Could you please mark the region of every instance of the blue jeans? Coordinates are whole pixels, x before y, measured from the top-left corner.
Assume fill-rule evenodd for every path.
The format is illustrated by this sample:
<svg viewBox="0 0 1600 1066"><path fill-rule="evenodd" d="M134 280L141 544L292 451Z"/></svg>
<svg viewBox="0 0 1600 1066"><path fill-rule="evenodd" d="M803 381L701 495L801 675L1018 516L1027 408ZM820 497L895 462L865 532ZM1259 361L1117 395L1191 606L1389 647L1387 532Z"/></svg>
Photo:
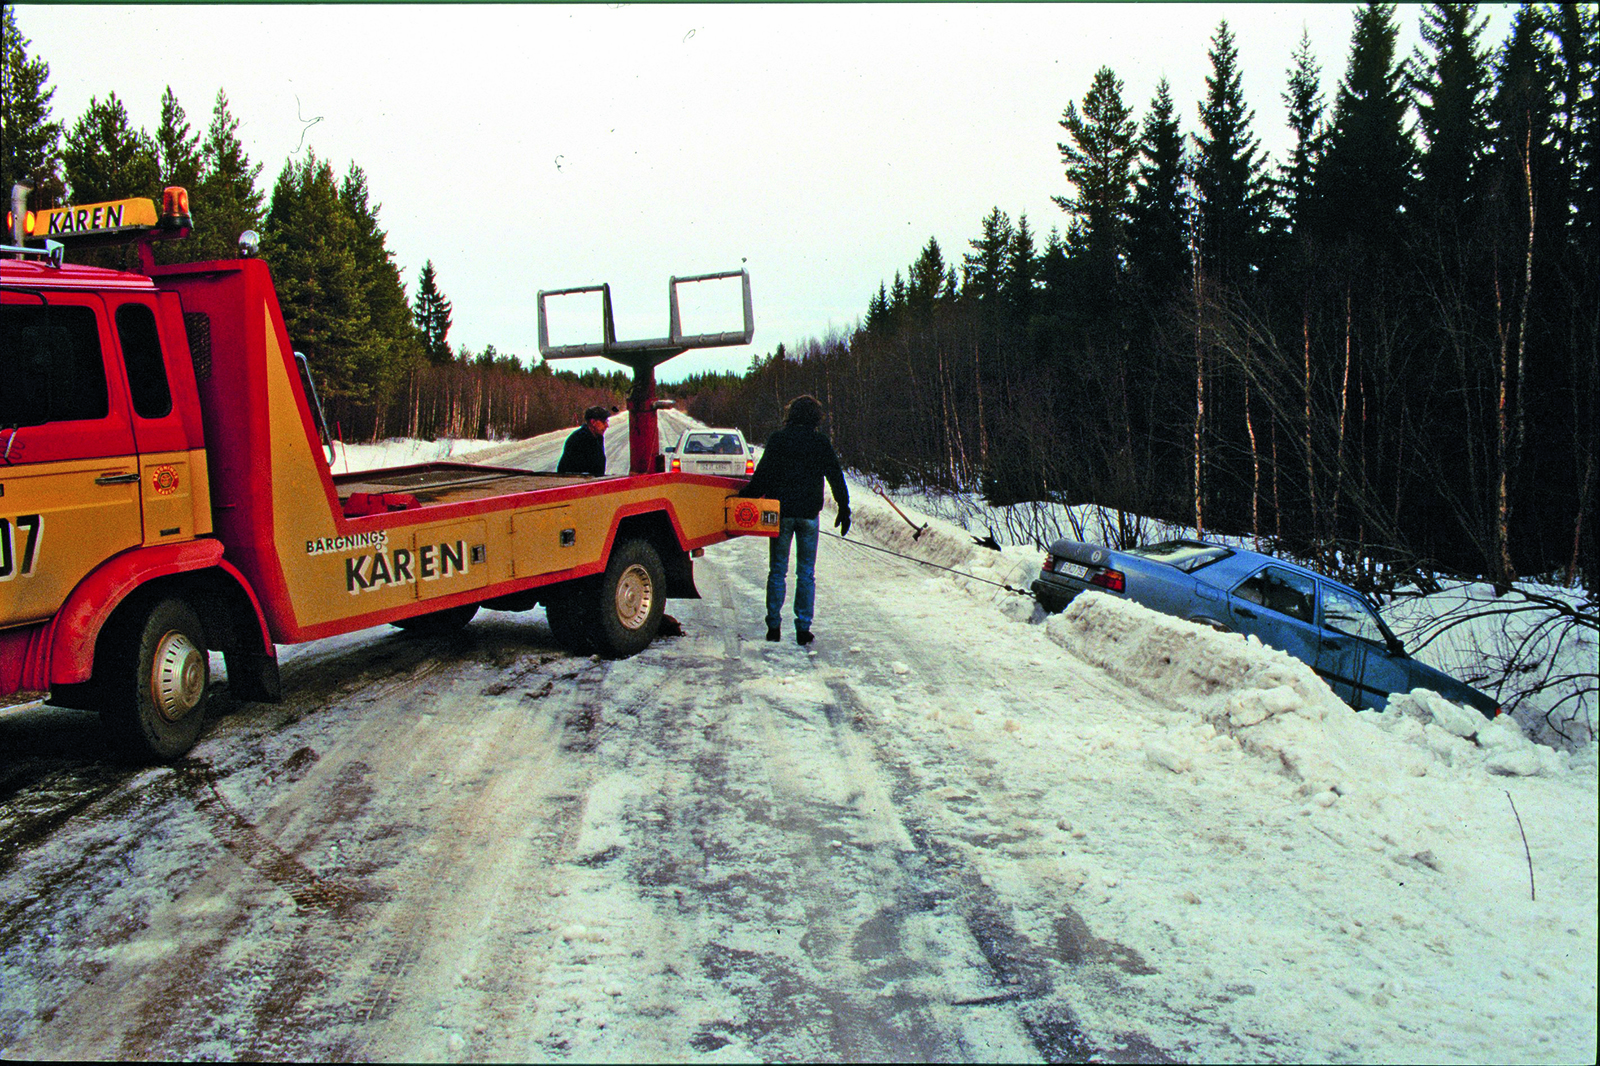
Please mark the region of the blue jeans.
<svg viewBox="0 0 1600 1066"><path fill-rule="evenodd" d="M769 568L766 599L766 621L769 629L780 629L785 596L791 537L797 542L796 589L794 609L797 630L810 630L814 614L815 582L814 570L819 538L819 519L814 517L809 519L781 517L779 534L769 542Z"/></svg>

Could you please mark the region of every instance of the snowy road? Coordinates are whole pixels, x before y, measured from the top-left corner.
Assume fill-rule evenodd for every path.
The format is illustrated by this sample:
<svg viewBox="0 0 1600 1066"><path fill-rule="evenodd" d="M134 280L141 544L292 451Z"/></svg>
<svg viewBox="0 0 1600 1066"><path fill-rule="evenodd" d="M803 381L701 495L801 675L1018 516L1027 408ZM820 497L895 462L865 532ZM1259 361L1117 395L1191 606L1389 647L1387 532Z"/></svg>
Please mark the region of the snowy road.
<svg viewBox="0 0 1600 1066"><path fill-rule="evenodd" d="M449 1060L628 1060L1593 1061L1595 1012L1594 757L1491 778L1468 741L1319 708L1303 725L1280 663L1277 717L1195 712L1205 678L1175 688L1132 666L1136 632L1117 634L1124 664L1067 652L1069 619L1040 624L1026 600L871 551L858 538L904 550L893 513L857 500L858 534L822 543L815 646L763 642L764 541L718 545L696 567L702 599L671 604L686 632L616 664L561 653L539 613L486 614L452 638L422 639L381 628L285 652L283 705L228 705L181 767L127 772L83 750L91 716L34 705L0 711L0 1052L7 1057ZM1514 793L1541 869L1534 903L1506 799ZM917 549L972 571L959 536L936 530ZM979 573L1016 584L1030 564L1024 552Z"/></svg>

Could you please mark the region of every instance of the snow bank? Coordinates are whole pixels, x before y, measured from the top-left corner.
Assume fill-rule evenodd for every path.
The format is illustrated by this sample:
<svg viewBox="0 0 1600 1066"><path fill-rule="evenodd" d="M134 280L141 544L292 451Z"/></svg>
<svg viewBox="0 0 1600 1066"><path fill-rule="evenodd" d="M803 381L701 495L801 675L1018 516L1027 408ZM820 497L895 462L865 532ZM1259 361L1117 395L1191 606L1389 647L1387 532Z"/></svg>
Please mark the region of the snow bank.
<svg viewBox="0 0 1600 1066"><path fill-rule="evenodd" d="M1385 712L1355 712L1303 662L1256 639L1217 631L1105 595L1082 595L1046 623L1048 638L1112 675L1189 714L1205 727L1186 734L1192 744L1205 745L1218 735L1231 738L1246 750L1276 763L1299 785L1299 793L1329 807L1337 798L1376 786L1391 792L1404 791L1404 779L1423 777L1446 767L1499 776L1556 776L1575 766L1594 766L1593 748L1568 756L1529 741L1515 722L1503 716L1493 721L1424 689L1395 697Z"/></svg>
<svg viewBox="0 0 1600 1066"><path fill-rule="evenodd" d="M452 459L482 459L484 451L503 447L508 443L476 439L442 439L431 441L407 438L397 438L373 444L355 444L335 442L331 468L336 473L373 470ZM511 446L520 447L523 442L516 441Z"/></svg>

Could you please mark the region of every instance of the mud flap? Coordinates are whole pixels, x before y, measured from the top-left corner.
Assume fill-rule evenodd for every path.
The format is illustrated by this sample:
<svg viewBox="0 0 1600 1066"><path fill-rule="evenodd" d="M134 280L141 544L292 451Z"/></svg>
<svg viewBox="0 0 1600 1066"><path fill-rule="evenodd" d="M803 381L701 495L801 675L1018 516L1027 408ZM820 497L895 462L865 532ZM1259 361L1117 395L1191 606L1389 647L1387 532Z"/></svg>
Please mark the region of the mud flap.
<svg viewBox="0 0 1600 1066"><path fill-rule="evenodd" d="M282 700L281 681L276 657L258 652L224 652L224 660L227 670L230 692L235 698L243 701L276 703Z"/></svg>
<svg viewBox="0 0 1600 1066"><path fill-rule="evenodd" d="M702 598L694 583L693 560L687 551L678 550L662 553L662 562L666 577L666 597L680 599L697 599Z"/></svg>

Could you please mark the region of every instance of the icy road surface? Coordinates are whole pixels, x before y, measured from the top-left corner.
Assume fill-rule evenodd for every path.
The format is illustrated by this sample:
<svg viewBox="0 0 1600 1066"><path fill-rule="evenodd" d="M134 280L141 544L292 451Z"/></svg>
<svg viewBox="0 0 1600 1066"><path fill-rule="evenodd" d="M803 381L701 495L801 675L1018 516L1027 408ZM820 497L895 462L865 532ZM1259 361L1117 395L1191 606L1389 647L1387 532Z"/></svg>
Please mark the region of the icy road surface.
<svg viewBox="0 0 1600 1066"><path fill-rule="evenodd" d="M686 631L620 663L569 656L554 645L541 613L486 613L451 639L418 639L386 627L285 651L283 705L235 705L222 690L204 740L177 768L120 770L93 750L94 717L35 704L0 710L0 1053L7 1057L439 1060L945 1060L1590 1062L1595 1058L1596 834L1594 751L1562 756L1418 699L1407 713L1355 716L1287 656L1096 597L1044 623L1024 598L883 555L861 540L1018 585L1038 563L1029 552L989 553L940 523L920 540L864 488L856 488L857 534L822 541L816 645L763 642L764 541L716 545L696 567L703 599L670 604ZM1537 878L1536 901L1511 802L1514 796Z"/></svg>

